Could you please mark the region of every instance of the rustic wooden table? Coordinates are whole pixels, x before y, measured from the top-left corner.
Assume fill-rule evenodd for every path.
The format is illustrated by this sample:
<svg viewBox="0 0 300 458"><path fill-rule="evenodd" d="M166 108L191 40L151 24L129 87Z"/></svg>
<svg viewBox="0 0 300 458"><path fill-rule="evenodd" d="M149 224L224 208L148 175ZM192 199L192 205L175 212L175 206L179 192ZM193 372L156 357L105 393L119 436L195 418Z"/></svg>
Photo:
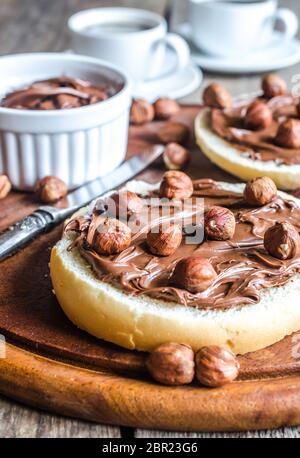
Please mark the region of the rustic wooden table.
<svg viewBox="0 0 300 458"><path fill-rule="evenodd" d="M66 21L69 16L80 9L98 6L117 6L140 7L162 13L164 12L166 1L155 0L53 0L0 0L0 54L8 54L16 52L43 51L61 51L68 48L68 36L66 28ZM0 437L103 437L107 438L120 437L145 437L152 438L162 437L166 438L183 437L189 438L204 437L300 437L300 428L284 428L279 430L242 433L185 433L173 433L98 425L48 414L31 409L4 398L0 396ZM212 81L218 81L226 85L233 94L238 94L255 90L259 87L261 75L226 76L211 74L205 74L205 83ZM174 0L173 24L180 22L185 17L186 5L186 0ZM293 75L300 74L300 64L280 72L289 83ZM300 16L300 2L296 0L280 0L281 6L290 7ZM188 102L198 101L200 96L200 89L183 100Z"/></svg>

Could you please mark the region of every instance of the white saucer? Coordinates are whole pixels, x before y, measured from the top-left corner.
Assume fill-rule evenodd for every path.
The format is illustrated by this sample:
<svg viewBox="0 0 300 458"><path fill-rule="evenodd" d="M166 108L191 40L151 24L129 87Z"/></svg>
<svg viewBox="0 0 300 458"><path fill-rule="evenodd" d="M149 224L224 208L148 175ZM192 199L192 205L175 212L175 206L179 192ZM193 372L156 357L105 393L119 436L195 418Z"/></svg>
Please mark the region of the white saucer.
<svg viewBox="0 0 300 458"><path fill-rule="evenodd" d="M166 57L163 75L152 80L134 85L133 92L134 97L140 97L145 98L151 102L162 96L166 96L174 99L183 97L193 92L201 85L203 78L203 72L191 61L186 68L173 72L172 73L172 68L174 68L176 63L176 58L173 51L169 50L168 49Z"/></svg>
<svg viewBox="0 0 300 458"><path fill-rule="evenodd" d="M283 40L281 32L274 32L274 38L271 44L261 50L257 50L248 55L241 57L222 57L209 55L200 50L192 43L190 25L186 23L177 25L176 32L182 36L189 42L191 50L191 55L194 62L206 70L223 73L254 73L271 71L291 66L300 61L300 41L297 39L288 40Z"/></svg>

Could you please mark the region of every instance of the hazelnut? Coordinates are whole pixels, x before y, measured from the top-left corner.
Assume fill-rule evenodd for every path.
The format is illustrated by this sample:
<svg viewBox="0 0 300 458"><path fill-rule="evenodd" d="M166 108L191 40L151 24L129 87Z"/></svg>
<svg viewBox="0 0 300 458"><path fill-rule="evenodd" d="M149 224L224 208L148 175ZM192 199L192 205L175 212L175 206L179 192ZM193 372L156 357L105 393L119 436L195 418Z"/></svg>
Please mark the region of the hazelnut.
<svg viewBox="0 0 300 458"><path fill-rule="evenodd" d="M172 281L181 288L185 289L194 294L202 292L206 290L213 282L217 278L217 274L214 268L210 262L205 258L195 255L190 257L183 259L178 262L176 266L172 277Z"/></svg>
<svg viewBox="0 0 300 458"><path fill-rule="evenodd" d="M176 100L174 100L166 97L164 98L159 98L154 104L155 118L161 120L167 120L178 113L180 111L180 107Z"/></svg>
<svg viewBox="0 0 300 458"><path fill-rule="evenodd" d="M266 103L257 100L250 104L246 111L245 120L245 125L247 129L251 129L256 130L264 129L268 127L272 124L273 116L272 118L272 113L270 109Z"/></svg>
<svg viewBox="0 0 300 458"><path fill-rule="evenodd" d="M111 195L110 198L114 202L115 206L115 212L117 218L126 219L133 215L141 212L143 208L143 201L136 193L124 190L118 192Z"/></svg>
<svg viewBox="0 0 300 458"><path fill-rule="evenodd" d="M193 183L189 176L183 172L179 171L167 171L164 175L161 182L159 193L160 197L165 197L169 199L183 199L191 197L193 193Z"/></svg>
<svg viewBox="0 0 300 458"><path fill-rule="evenodd" d="M286 148L294 149L296 148L300 148L300 120L292 119L288 119L280 124L275 138L275 143L280 146Z"/></svg>
<svg viewBox="0 0 300 458"><path fill-rule="evenodd" d="M283 223L279 223L277 222L265 232L264 237L264 246L267 252L272 256L282 260L290 259L294 257L299 250L300 246L300 237L295 227L291 224L287 222Z"/></svg>
<svg viewBox="0 0 300 458"><path fill-rule="evenodd" d="M205 214L204 221L204 228L206 236L214 240L227 240L232 238L234 234L235 230L235 218L233 213L229 209L222 207L218 206L214 206Z"/></svg>
<svg viewBox="0 0 300 458"><path fill-rule="evenodd" d="M217 83L213 83L206 87L203 93L203 100L204 104L210 107L219 108L223 109L231 107L232 103L232 98L228 91L221 85Z"/></svg>
<svg viewBox="0 0 300 458"><path fill-rule="evenodd" d="M54 203L67 195L68 190L66 185L63 180L57 177L53 176L46 176L37 182L35 188L35 192L37 197L41 202L48 203Z"/></svg>
<svg viewBox="0 0 300 458"><path fill-rule="evenodd" d="M158 139L161 143L166 144L174 142L177 143L181 144L185 144L187 141L189 137L189 130L187 126L181 123L169 122L160 128L157 134Z"/></svg>
<svg viewBox="0 0 300 458"><path fill-rule="evenodd" d="M136 125L141 125L150 122L154 119L154 110L153 105L148 102L147 100L141 99L134 99L131 106L130 115L130 123Z"/></svg>
<svg viewBox="0 0 300 458"><path fill-rule="evenodd" d="M273 180L268 177L259 177L248 181L245 187L244 192L244 198L247 204L254 206L263 206L271 202L277 194L277 188Z"/></svg>
<svg viewBox="0 0 300 458"><path fill-rule="evenodd" d="M190 160L190 153L187 149L180 145L176 143L169 143L166 147L163 154L163 158L166 168L170 170L180 170L185 168L188 164Z"/></svg>
<svg viewBox="0 0 300 458"><path fill-rule="evenodd" d="M177 249L180 245L182 240L182 231L180 226L176 224L171 224L166 227L160 226L157 231L150 230L147 235L147 242L149 249L154 255L165 256L169 256L173 254Z"/></svg>
<svg viewBox="0 0 300 458"><path fill-rule="evenodd" d="M265 97L270 98L286 94L287 90L287 85L285 81L279 76L275 74L268 74L263 78L262 83L262 88Z"/></svg>
<svg viewBox="0 0 300 458"><path fill-rule="evenodd" d="M110 218L105 218L97 227L92 236L92 240L89 240L89 233L86 239L91 246L98 254L105 255L109 255L116 254L120 253L129 247L131 243L131 231L129 227L124 223L116 219Z"/></svg>
<svg viewBox="0 0 300 458"><path fill-rule="evenodd" d="M238 375L240 366L238 361L235 355L229 348L220 346L213 346L204 347L198 351L195 358L196 370L196 378L201 384L210 387L220 387L236 379Z"/></svg>
<svg viewBox="0 0 300 458"><path fill-rule="evenodd" d="M173 343L165 343L156 348L149 356L147 359L146 364L148 370L153 379L162 384L167 385L174 386L188 384L192 382L194 377L194 369L195 365L194 360L194 353L191 347L183 344Z"/></svg>
<svg viewBox="0 0 300 458"><path fill-rule="evenodd" d="M10 181L8 177L5 175L0 175L0 199L2 199L6 197L9 193L11 189L12 186Z"/></svg>

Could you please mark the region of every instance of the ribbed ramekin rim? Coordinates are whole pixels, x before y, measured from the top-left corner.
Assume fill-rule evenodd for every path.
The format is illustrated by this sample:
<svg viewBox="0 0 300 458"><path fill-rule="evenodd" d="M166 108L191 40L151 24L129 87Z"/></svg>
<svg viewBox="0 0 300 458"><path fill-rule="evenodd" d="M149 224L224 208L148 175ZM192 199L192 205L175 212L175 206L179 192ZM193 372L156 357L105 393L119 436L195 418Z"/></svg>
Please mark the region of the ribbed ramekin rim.
<svg viewBox="0 0 300 458"><path fill-rule="evenodd" d="M19 59L31 56L36 60L41 59L47 60L49 58L55 60L55 59L78 62L95 64L115 72L122 78L124 85L121 90L106 100L89 105L70 109L56 110L40 110L20 109L4 107L0 107L0 114L3 115L15 116L17 118L28 117L26 118L32 117L33 119L42 117L54 118L62 114L67 117L77 116L81 114L86 114L89 112L100 110L106 110L110 103L115 102L116 98L121 98L124 94L129 93L132 87L132 83L127 73L122 69L101 59L75 54L51 52L34 53L25 53L6 55L0 57L0 67L3 61L8 60Z"/></svg>

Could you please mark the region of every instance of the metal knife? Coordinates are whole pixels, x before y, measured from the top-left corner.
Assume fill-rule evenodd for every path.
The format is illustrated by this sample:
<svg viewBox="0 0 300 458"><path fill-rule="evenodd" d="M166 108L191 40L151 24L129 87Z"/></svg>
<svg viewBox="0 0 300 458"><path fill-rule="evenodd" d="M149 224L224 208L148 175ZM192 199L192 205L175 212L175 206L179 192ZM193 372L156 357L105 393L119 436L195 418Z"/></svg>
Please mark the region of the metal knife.
<svg viewBox="0 0 300 458"><path fill-rule="evenodd" d="M57 208L49 205L40 207L34 212L5 231L0 237L0 261L12 254L31 240L40 234L49 230L61 222L81 207L86 205L94 199L115 188L132 178L142 171L159 157L163 152L165 146L159 145L155 145L151 149L144 152L133 157L104 177L96 179L68 194L68 206L65 208Z"/></svg>

